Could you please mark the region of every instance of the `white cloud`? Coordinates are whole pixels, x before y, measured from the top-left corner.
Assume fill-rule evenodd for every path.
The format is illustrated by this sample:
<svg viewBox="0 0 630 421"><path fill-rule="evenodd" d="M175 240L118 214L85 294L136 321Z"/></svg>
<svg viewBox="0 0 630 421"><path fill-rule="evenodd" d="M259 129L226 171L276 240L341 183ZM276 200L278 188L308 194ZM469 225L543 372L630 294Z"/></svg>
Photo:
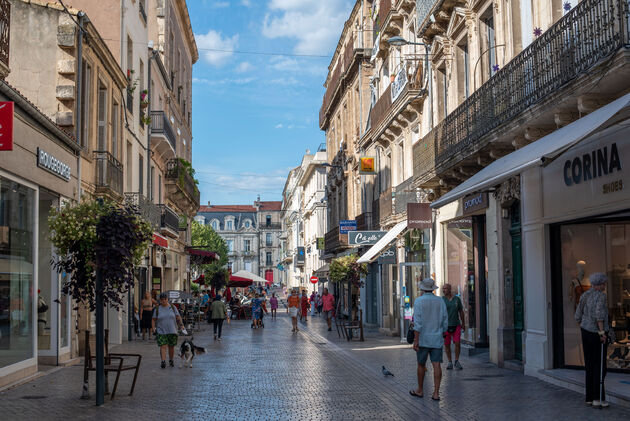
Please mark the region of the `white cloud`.
<svg viewBox="0 0 630 421"><path fill-rule="evenodd" d="M263 36L273 39L285 37L298 40L294 50L296 54L330 54L340 36L345 21L348 17L353 3L349 0L271 0L269 6L270 12L266 14L263 24Z"/></svg>
<svg viewBox="0 0 630 421"><path fill-rule="evenodd" d="M251 0L241 0L241 5L245 6L246 7L251 7L252 5Z"/></svg>
<svg viewBox="0 0 630 421"><path fill-rule="evenodd" d="M276 129L280 129L283 128L283 124L280 123L275 126Z"/></svg>
<svg viewBox="0 0 630 421"><path fill-rule="evenodd" d="M321 65L317 65L313 64L312 60L306 59L300 59L289 57L272 57L270 60L270 67L274 70L283 73L296 73L301 76L305 74L316 76L321 76L325 77L327 73L327 68Z"/></svg>
<svg viewBox="0 0 630 421"><path fill-rule="evenodd" d="M226 8L230 6L230 3L226 1L217 1L212 4L211 7L216 8Z"/></svg>
<svg viewBox="0 0 630 421"><path fill-rule="evenodd" d="M240 73L244 73L252 69L253 67L251 63L247 62L241 62L236 68L236 72Z"/></svg>
<svg viewBox="0 0 630 421"><path fill-rule="evenodd" d="M214 66L220 66L226 63L233 54L233 50L238 46L238 33L231 37L223 37L220 31L209 30L207 34L199 34L195 35L197 45L204 59L210 64Z"/></svg>

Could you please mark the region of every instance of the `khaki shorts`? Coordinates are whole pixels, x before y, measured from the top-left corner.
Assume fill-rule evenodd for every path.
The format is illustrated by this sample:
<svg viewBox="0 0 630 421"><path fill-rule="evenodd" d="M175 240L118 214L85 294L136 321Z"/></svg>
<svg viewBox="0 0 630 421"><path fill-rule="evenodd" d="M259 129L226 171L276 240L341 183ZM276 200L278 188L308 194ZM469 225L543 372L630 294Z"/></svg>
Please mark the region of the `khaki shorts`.
<svg viewBox="0 0 630 421"><path fill-rule="evenodd" d="M297 317L298 309L299 308L294 307L290 307L289 309L289 313L291 317Z"/></svg>
<svg viewBox="0 0 630 421"><path fill-rule="evenodd" d="M323 311L322 314L323 314L325 319L331 319L333 314L332 310L327 310L329 311Z"/></svg>

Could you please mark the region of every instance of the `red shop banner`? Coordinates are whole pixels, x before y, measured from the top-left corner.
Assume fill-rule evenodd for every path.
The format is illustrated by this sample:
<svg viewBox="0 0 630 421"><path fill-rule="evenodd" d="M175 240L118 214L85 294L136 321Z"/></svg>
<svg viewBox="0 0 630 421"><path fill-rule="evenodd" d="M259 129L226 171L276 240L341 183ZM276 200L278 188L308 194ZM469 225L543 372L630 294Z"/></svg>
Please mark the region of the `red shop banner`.
<svg viewBox="0 0 630 421"><path fill-rule="evenodd" d="M13 126L14 106L14 102L0 102L0 151L13 151Z"/></svg>

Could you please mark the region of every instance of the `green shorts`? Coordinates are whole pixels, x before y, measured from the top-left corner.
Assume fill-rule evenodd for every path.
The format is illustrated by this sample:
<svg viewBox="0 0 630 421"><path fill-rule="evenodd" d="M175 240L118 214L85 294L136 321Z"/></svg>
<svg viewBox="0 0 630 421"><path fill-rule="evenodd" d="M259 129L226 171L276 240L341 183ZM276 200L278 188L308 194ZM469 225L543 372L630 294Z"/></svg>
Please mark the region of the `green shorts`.
<svg viewBox="0 0 630 421"><path fill-rule="evenodd" d="M176 346L178 341L178 335L176 334L157 334L157 342L158 346L162 346L166 345L171 346Z"/></svg>

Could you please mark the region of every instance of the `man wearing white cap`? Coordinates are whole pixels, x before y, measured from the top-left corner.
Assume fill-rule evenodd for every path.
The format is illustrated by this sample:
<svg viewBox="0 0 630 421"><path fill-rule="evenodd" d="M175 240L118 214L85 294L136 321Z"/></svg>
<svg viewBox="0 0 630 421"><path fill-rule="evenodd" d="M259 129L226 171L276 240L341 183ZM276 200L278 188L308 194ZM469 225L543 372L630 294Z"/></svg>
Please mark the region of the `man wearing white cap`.
<svg viewBox="0 0 630 421"><path fill-rule="evenodd" d="M442 351L444 333L448 328L448 318L446 305L442 299L434 295L433 291L437 288L433 279L427 278L419 282L419 287L424 293L414 301L414 314L413 318L415 334L413 349L417 352L417 366L418 388L409 392L413 396L423 398L423 383L426 371L426 360L430 356L434 374L434 392L431 400L440 401L439 391L442 374L441 364L443 360Z"/></svg>

